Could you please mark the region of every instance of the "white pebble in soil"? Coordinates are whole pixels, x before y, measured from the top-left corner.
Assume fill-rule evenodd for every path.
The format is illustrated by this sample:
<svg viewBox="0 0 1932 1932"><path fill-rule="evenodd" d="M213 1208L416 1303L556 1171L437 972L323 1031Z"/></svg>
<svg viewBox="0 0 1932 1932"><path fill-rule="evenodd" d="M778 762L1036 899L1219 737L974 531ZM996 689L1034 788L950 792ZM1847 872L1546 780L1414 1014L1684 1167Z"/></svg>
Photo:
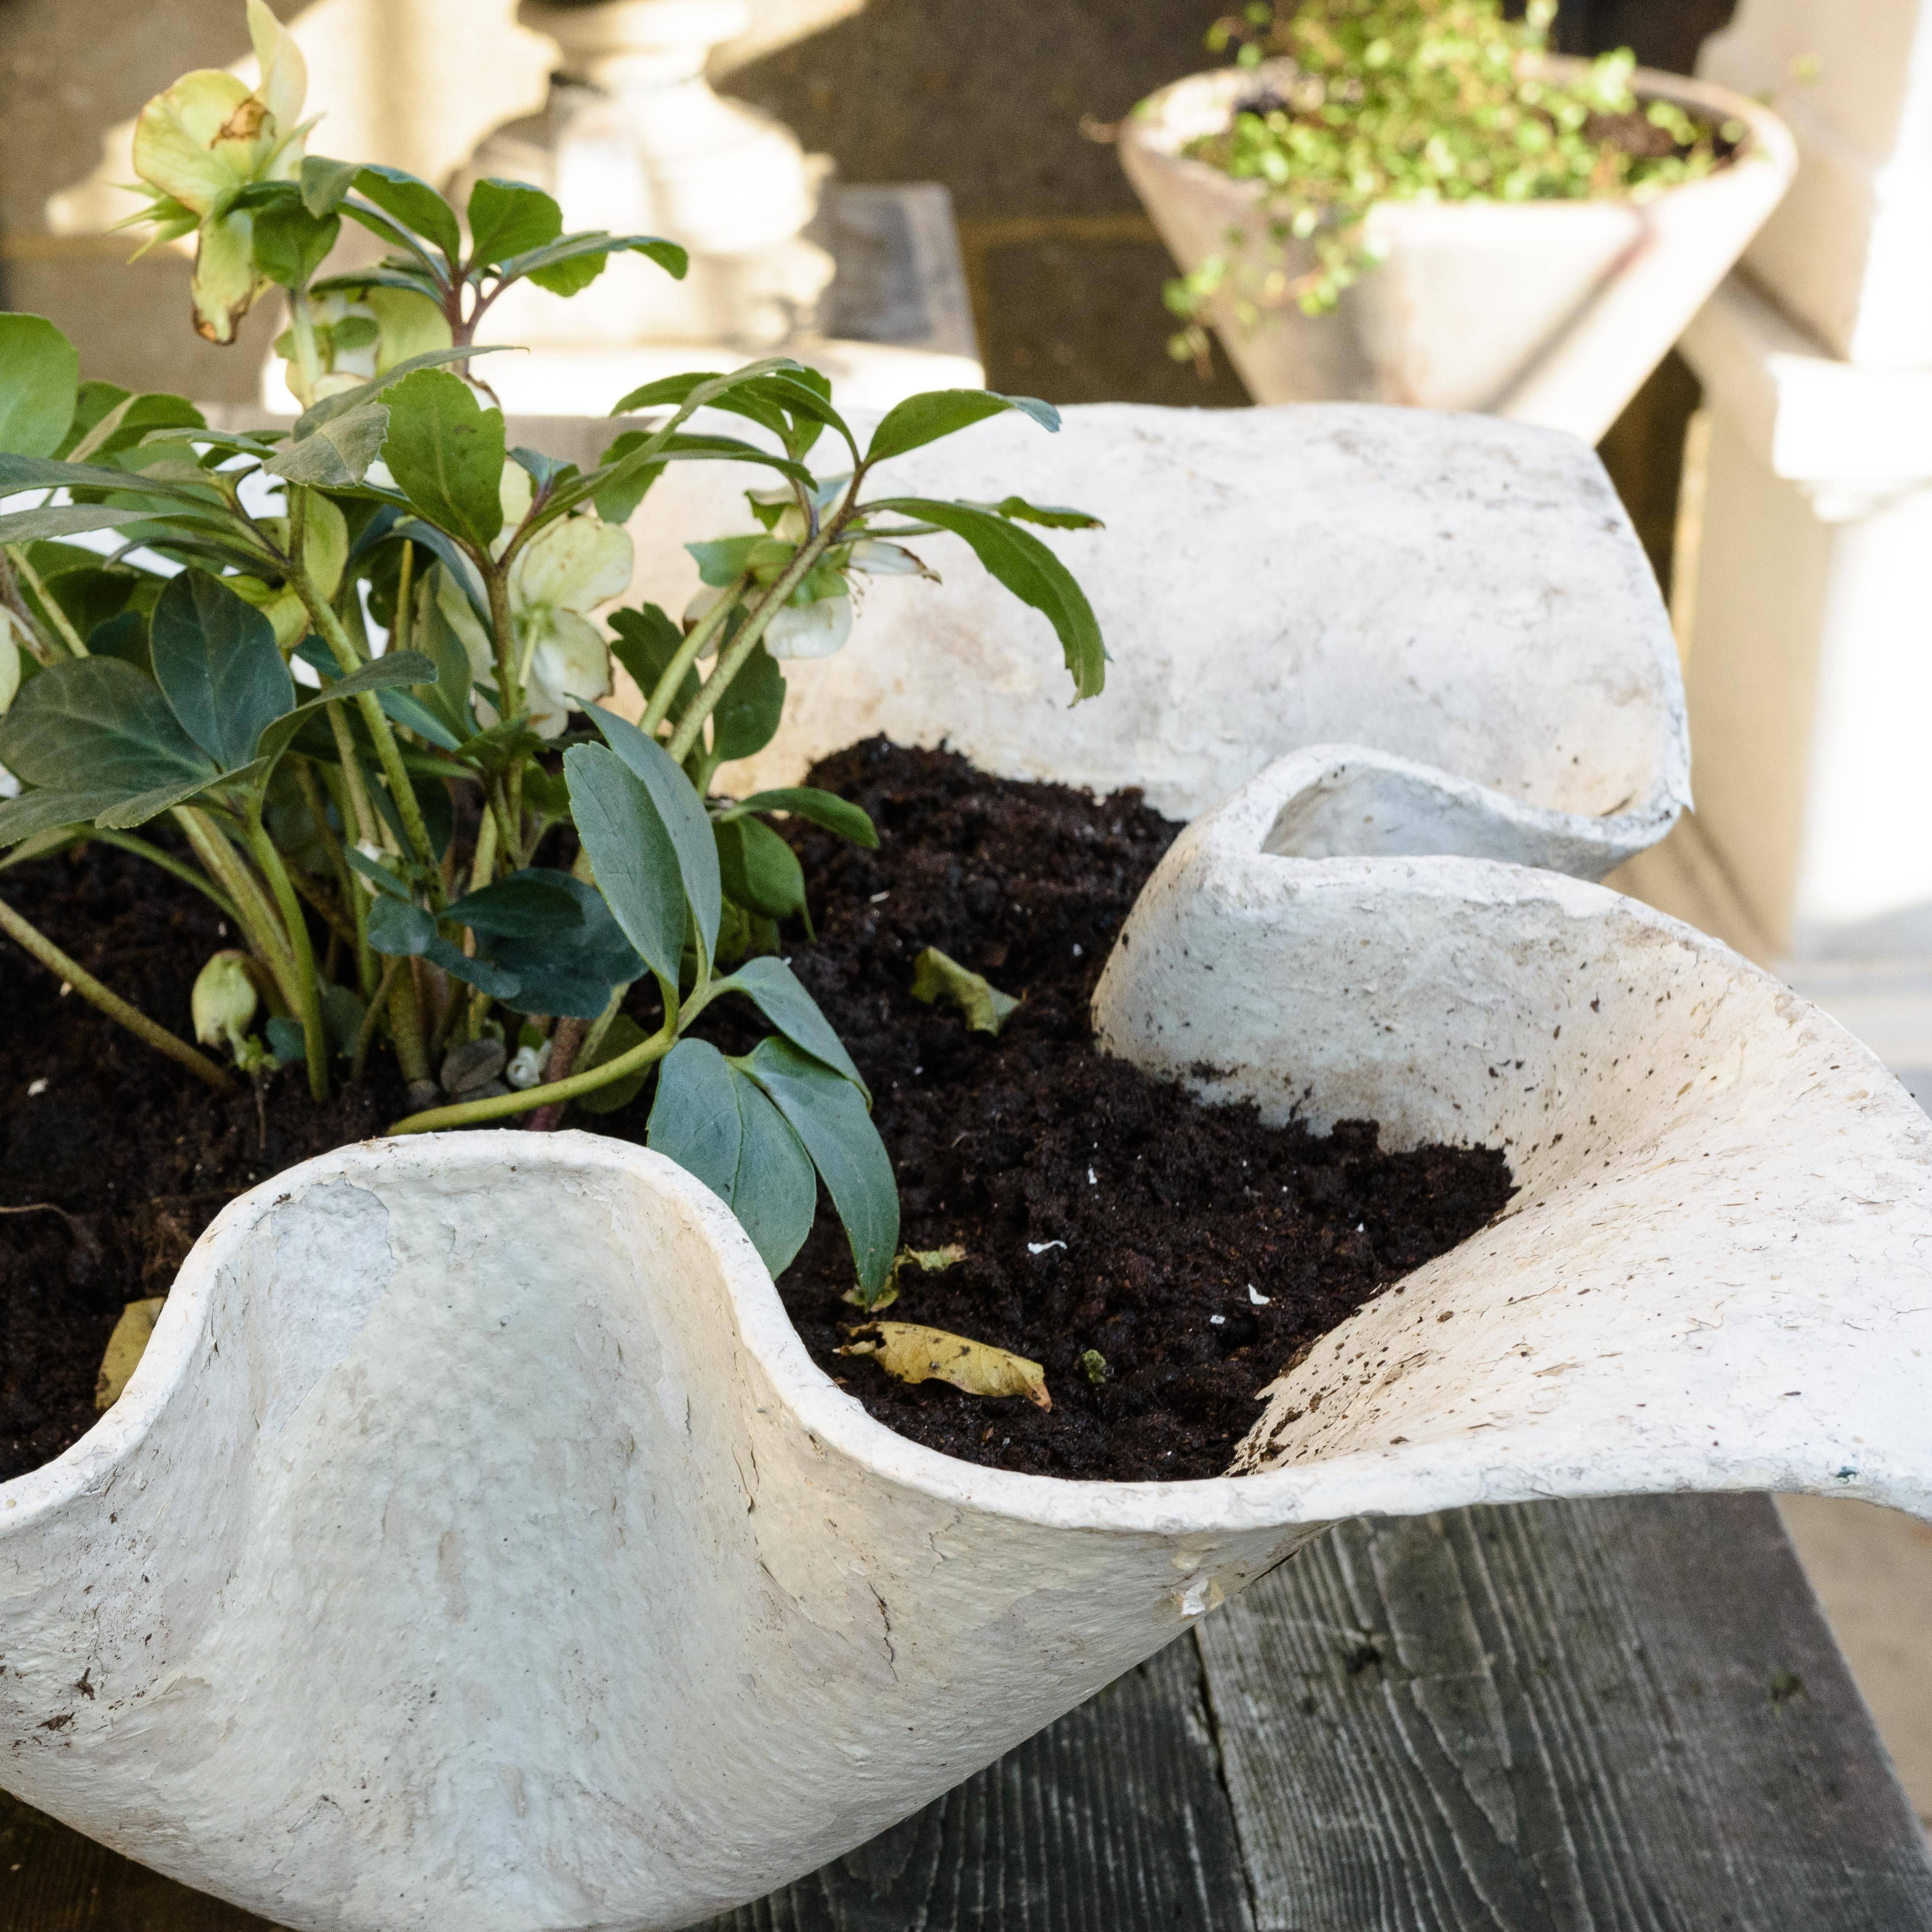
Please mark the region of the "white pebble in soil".
<svg viewBox="0 0 1932 1932"><path fill-rule="evenodd" d="M1271 1301L1273 1298L1261 1294L1251 1282L1247 1286L1247 1293L1251 1304L1256 1306L1268 1306Z"/></svg>
<svg viewBox="0 0 1932 1932"><path fill-rule="evenodd" d="M1208 1317L1210 1325L1218 1326L1225 1324L1226 1317L1220 1314L1215 1314Z"/></svg>

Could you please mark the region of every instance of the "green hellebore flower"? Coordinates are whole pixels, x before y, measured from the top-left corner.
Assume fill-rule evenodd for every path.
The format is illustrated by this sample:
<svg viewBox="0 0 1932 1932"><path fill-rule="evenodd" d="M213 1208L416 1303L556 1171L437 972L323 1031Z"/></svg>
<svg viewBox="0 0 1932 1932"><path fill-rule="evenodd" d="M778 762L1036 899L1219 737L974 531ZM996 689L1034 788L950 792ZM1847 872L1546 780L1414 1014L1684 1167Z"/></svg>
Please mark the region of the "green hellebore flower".
<svg viewBox="0 0 1932 1932"><path fill-rule="evenodd" d="M299 172L307 127L299 119L306 88L306 67L300 49L261 0L248 0L248 20L262 77L255 89L222 69L192 70L147 104L137 121L132 148L136 173L155 194L152 203L128 220L154 226L148 246L196 232L198 242L191 289L196 328L206 340L223 345L233 341L239 320L268 284L254 262L252 215L232 206L238 191L255 182L294 179Z"/></svg>
<svg viewBox="0 0 1932 1932"><path fill-rule="evenodd" d="M260 998L244 952L230 949L214 953L198 974L191 992L191 1012L196 1040L205 1046L226 1045L239 1058L244 1053L247 1029L257 1010Z"/></svg>

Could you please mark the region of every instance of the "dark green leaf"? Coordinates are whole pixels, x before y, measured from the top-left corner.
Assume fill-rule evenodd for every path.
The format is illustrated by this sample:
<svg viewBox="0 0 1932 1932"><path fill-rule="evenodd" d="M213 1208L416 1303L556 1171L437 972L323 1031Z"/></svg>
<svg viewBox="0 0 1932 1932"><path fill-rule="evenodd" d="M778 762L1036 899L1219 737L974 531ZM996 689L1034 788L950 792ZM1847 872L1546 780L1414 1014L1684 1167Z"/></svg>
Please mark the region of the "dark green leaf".
<svg viewBox="0 0 1932 1932"><path fill-rule="evenodd" d="M352 846L345 844L344 855L351 868L374 886L378 893L390 898L408 901L407 890L394 872Z"/></svg>
<svg viewBox="0 0 1932 1932"><path fill-rule="evenodd" d="M369 907L367 924L370 944L375 950L388 956L416 956L422 955L437 936L436 922L427 910L402 896L385 894L375 898Z"/></svg>
<svg viewBox="0 0 1932 1932"><path fill-rule="evenodd" d="M467 734L454 730L436 708L413 692L388 687L380 692L378 701L385 714L396 723L441 750L453 752L459 751Z"/></svg>
<svg viewBox="0 0 1932 1932"><path fill-rule="evenodd" d="M594 1019L602 1014L613 987L628 984L644 974L646 965L616 924L608 903L594 886L556 869L544 872L545 882L572 897L581 923L574 929L560 929L537 938L492 935L487 949L492 959L516 974L520 983L518 1001L520 1010Z"/></svg>
<svg viewBox="0 0 1932 1932"><path fill-rule="evenodd" d="M13 544L56 538L146 521L152 517L153 511L85 504L45 506L0 516L0 543Z"/></svg>
<svg viewBox="0 0 1932 1932"><path fill-rule="evenodd" d="M787 680L761 641L746 661L712 714L712 750L721 760L728 761L751 757L772 741L781 720L787 694Z"/></svg>
<svg viewBox="0 0 1932 1932"><path fill-rule="evenodd" d="M578 1097L573 1105L586 1113L602 1114L619 1112L636 1098L651 1072L650 1066L644 1065L599 1088ZM613 1018L593 1056L580 1062L576 1071L590 1071L619 1058L646 1042L650 1036L628 1016L620 1014Z"/></svg>
<svg viewBox="0 0 1932 1932"><path fill-rule="evenodd" d="M466 206L472 238L471 269L496 264L518 254L540 249L556 239L562 232L562 216L557 202L548 194L526 184L490 177L480 179L472 186Z"/></svg>
<svg viewBox="0 0 1932 1932"><path fill-rule="evenodd" d="M1096 695L1104 688L1106 651L1094 614L1083 591L1064 564L1041 540L999 516L968 505L908 497L867 506L919 518L963 537L989 572L1023 602L1044 613L1054 628L1075 684L1076 701Z"/></svg>
<svg viewBox="0 0 1932 1932"><path fill-rule="evenodd" d="M567 297L580 291L601 274L610 254L632 252L644 254L675 279L682 279L688 266L688 251L675 243L658 238L640 236L616 236L602 232L586 232L570 236L514 256L500 262L500 274L505 281L526 278L553 293Z"/></svg>
<svg viewBox="0 0 1932 1932"><path fill-rule="evenodd" d="M124 504L136 496L153 496L208 511L219 511L221 507L209 486L204 487L166 477L154 477L124 468L66 462L16 454L0 453L0 495L26 489L59 488L104 490L116 494ZM151 507L146 513L152 517L158 513ZM50 530L48 536L62 533Z"/></svg>
<svg viewBox="0 0 1932 1932"><path fill-rule="evenodd" d="M626 936L654 972L674 983L677 979L688 920L687 902L673 837L644 782L614 752L604 746L579 746L566 752L564 760L573 817L603 895Z"/></svg>
<svg viewBox="0 0 1932 1932"><path fill-rule="evenodd" d="M62 454L70 461L101 460L151 442L168 440L166 432L192 430L199 444L208 434L202 412L185 398L166 392L122 395L82 432Z"/></svg>
<svg viewBox="0 0 1932 1932"><path fill-rule="evenodd" d="M353 991L345 986L332 984L321 988L320 1005L325 1034L332 1048L339 1057L352 1057L366 1009L363 1001Z"/></svg>
<svg viewBox="0 0 1932 1932"><path fill-rule="evenodd" d="M430 242L444 254L453 274L460 255L460 235L455 213L441 195L425 182L402 170L371 164L358 169L353 186L370 201L410 231Z"/></svg>
<svg viewBox="0 0 1932 1932"><path fill-rule="evenodd" d="M647 1145L693 1174L733 1210L770 1272L776 1275L790 1264L808 1234L816 1210L817 1191L812 1161L800 1138L765 1094L707 1042L686 1039L662 1061L647 1131Z"/></svg>
<svg viewBox="0 0 1932 1932"><path fill-rule="evenodd" d="M1034 505L1018 496L1009 496L997 502L970 504L969 507L984 508L1008 519L1024 521L1043 527L1072 530L1104 529L1102 520L1082 511L1064 506Z"/></svg>
<svg viewBox="0 0 1932 1932"><path fill-rule="evenodd" d="M627 720L601 706L592 706L590 714L610 747L646 788L671 838L685 892L706 957L715 949L722 904L721 883L716 846L704 805L687 776L658 742Z"/></svg>
<svg viewBox="0 0 1932 1932"><path fill-rule="evenodd" d="M812 1159L846 1229L862 1293L868 1301L877 1296L887 1279L899 1242L900 1206L890 1161L857 1087L787 1041L767 1037L746 1059L733 1064L748 1073L783 1114Z"/></svg>
<svg viewBox="0 0 1932 1932"><path fill-rule="evenodd" d="M736 904L776 920L804 911L806 904L803 875L796 856L783 839L758 819L748 818L712 822L723 890Z"/></svg>
<svg viewBox="0 0 1932 1932"><path fill-rule="evenodd" d="M263 470L296 483L326 488L339 488L360 482L381 450L389 428L390 410L381 403L368 403L318 424L308 435L285 444L262 463Z"/></svg>
<svg viewBox="0 0 1932 1932"><path fill-rule="evenodd" d="M524 470L539 490L560 479L568 480L579 473L575 465L548 456L538 451L520 446L512 448L508 452L511 459Z"/></svg>
<svg viewBox="0 0 1932 1932"><path fill-rule="evenodd" d="M816 788L783 788L759 792L736 802L723 816L729 819L758 812L782 811L808 820L843 838L867 849L876 849L879 842L876 830L868 815L860 808L835 794Z"/></svg>
<svg viewBox="0 0 1932 1932"><path fill-rule="evenodd" d="M152 658L148 644L147 620L138 610L129 609L99 624L88 633L86 639L90 656L122 658L146 674L152 675Z"/></svg>
<svg viewBox="0 0 1932 1932"><path fill-rule="evenodd" d="M338 208L352 187L358 164L330 160L318 155L308 155L302 160L299 179L303 202L310 214L320 217L331 214Z"/></svg>
<svg viewBox="0 0 1932 1932"><path fill-rule="evenodd" d="M1059 412L1050 405L1033 398L1008 397L985 390L957 389L927 392L908 398L890 410L875 428L866 455L868 464L887 460L999 414L1014 410L1021 412L1051 432L1060 428Z"/></svg>
<svg viewBox="0 0 1932 1932"><path fill-rule="evenodd" d="M518 1000L524 990L517 974L483 957L469 958L449 940L438 937L424 949L422 956L431 964L440 967L452 976L478 988L492 998L507 1002Z"/></svg>
<svg viewBox="0 0 1932 1932"><path fill-rule="evenodd" d="M419 652L389 652L334 682L269 725L262 734L254 749L256 759L272 760L279 757L306 724L320 716L325 706L358 696L363 692L433 682L436 670L434 663Z"/></svg>
<svg viewBox="0 0 1932 1932"><path fill-rule="evenodd" d="M422 370L388 392L389 428L383 456L399 487L425 518L465 541L478 552L487 551L503 524L499 488L506 454L504 422L500 412L484 408L472 389L459 378L442 370Z"/></svg>
<svg viewBox="0 0 1932 1932"><path fill-rule="evenodd" d="M408 358L356 388L318 400L296 419L291 434L294 440L304 440L326 423L364 406L404 380L422 370L437 368L514 346L505 344L486 344L427 351Z"/></svg>
<svg viewBox="0 0 1932 1932"><path fill-rule="evenodd" d="M77 352L54 323L38 316L17 313L0 314L0 451L34 458L48 458L62 443L74 416L79 388Z"/></svg>
<svg viewBox="0 0 1932 1932"><path fill-rule="evenodd" d="M483 934L554 939L566 944L583 932L584 921L575 896L557 880L564 875L552 868L525 867L460 898L448 905L445 916Z"/></svg>
<svg viewBox="0 0 1932 1932"><path fill-rule="evenodd" d="M266 1045L279 1066L301 1063L305 1054L305 1034L302 1022L289 1015L271 1016L265 1023L263 1029Z"/></svg>
<svg viewBox="0 0 1932 1932"><path fill-rule="evenodd" d="M596 490L593 499L598 516L604 522L623 525L634 515L648 492L662 476L668 464L660 460L628 473L622 482ZM599 465L601 470L620 463L647 438L644 432L629 431L619 436L604 453Z"/></svg>
<svg viewBox="0 0 1932 1932"><path fill-rule="evenodd" d="M171 580L156 604L150 628L150 652L156 680L184 728L224 771L249 763L267 726L294 709L296 692L268 618L218 580L199 569L189 569Z"/></svg>
<svg viewBox="0 0 1932 1932"><path fill-rule="evenodd" d="M208 793L227 781L185 778L166 784L118 800L97 814L96 823L104 830L127 830L139 826L175 806Z"/></svg>
<svg viewBox="0 0 1932 1932"><path fill-rule="evenodd" d="M214 778L216 769L179 724L158 685L118 658L88 658L57 664L23 686L0 726L0 762L27 784L132 796L159 787Z"/></svg>
<svg viewBox="0 0 1932 1932"><path fill-rule="evenodd" d="M50 572L40 566L46 596L64 616L84 641L98 627L122 612L139 580L126 568L104 567L96 559L85 565Z"/></svg>
<svg viewBox="0 0 1932 1932"><path fill-rule="evenodd" d="M608 620L617 634L611 646L612 652L648 700L682 640L682 632L658 605L647 604L638 610L620 609L609 614ZM694 669L687 670L674 705L679 710L695 695L700 682Z"/></svg>
<svg viewBox="0 0 1932 1932"><path fill-rule="evenodd" d="M822 1061L859 1088L869 1099L869 1090L842 1041L811 996L783 961L772 957L762 957L752 959L716 988L718 994L735 992L751 999L771 1024L794 1043Z"/></svg>
<svg viewBox="0 0 1932 1932"><path fill-rule="evenodd" d="M262 273L284 289L305 289L334 248L340 230L340 218L333 212L316 216L298 197L284 205L263 208L254 215L252 231L256 262Z"/></svg>
<svg viewBox="0 0 1932 1932"><path fill-rule="evenodd" d="M9 847L48 831L72 824L90 824L98 812L112 806L122 794L110 791L83 791L56 789L34 789L0 802L0 847Z"/></svg>

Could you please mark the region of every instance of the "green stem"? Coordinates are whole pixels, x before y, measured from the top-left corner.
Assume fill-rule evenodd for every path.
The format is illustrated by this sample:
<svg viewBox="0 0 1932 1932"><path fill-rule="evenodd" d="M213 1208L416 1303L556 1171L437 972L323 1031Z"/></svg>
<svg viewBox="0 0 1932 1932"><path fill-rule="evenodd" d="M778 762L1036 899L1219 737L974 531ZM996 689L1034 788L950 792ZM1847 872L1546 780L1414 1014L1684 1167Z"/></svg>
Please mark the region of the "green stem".
<svg viewBox="0 0 1932 1932"><path fill-rule="evenodd" d="M821 557L832 545L843 519L828 524L817 536L801 546L784 572L753 608L736 637L721 655L712 671L679 722L667 748L674 761L682 764L694 746L703 725L761 640L771 621Z"/></svg>
<svg viewBox="0 0 1932 1932"><path fill-rule="evenodd" d="M410 962L404 961L393 976L389 997L392 1032L399 1064L410 1088L434 1088L424 1044L414 972Z"/></svg>
<svg viewBox="0 0 1932 1932"><path fill-rule="evenodd" d="M46 616L74 658L85 658L89 655L87 646L57 602L52 598L27 556L23 546L8 545L6 551L16 570L32 592Z"/></svg>
<svg viewBox="0 0 1932 1932"><path fill-rule="evenodd" d="M484 572L490 615L497 677L500 718L506 720L520 716L524 709L524 696L518 663L513 616L508 593L508 561L490 566ZM512 761L503 778L506 842L512 854L520 850L524 760Z"/></svg>
<svg viewBox="0 0 1932 1932"><path fill-rule="evenodd" d="M686 676L714 638L718 634L742 601L745 580L740 580L687 634L649 694L646 706L640 720L640 728L648 734L654 733L668 714Z"/></svg>
<svg viewBox="0 0 1932 1932"><path fill-rule="evenodd" d="M363 692L356 700L371 737L413 856L426 873L425 882L440 910L442 900L435 851L390 722L374 692ZM338 614L322 596L308 572L304 553L305 489L295 488L290 520L290 567L292 581L317 632L324 638L345 676L360 668L362 661Z"/></svg>
<svg viewBox="0 0 1932 1932"><path fill-rule="evenodd" d="M21 947L110 1018L181 1065L219 1092L232 1091L233 1083L220 1066L117 995L91 975L4 902L0 902L0 928Z"/></svg>
<svg viewBox="0 0 1932 1932"><path fill-rule="evenodd" d="M388 1000L394 980L401 962L393 956L385 962L380 984L370 998L357 1035L350 1075L350 1083L359 1085L364 1076L368 1058L383 1011Z"/></svg>
<svg viewBox="0 0 1932 1932"><path fill-rule="evenodd" d="M308 1079L312 1098L320 1104L328 1098L327 1042L322 1028L320 994L312 945L302 904L278 853L261 824L258 798L245 825L250 848L276 899L296 963L296 990L293 1005L303 1029Z"/></svg>
<svg viewBox="0 0 1932 1932"><path fill-rule="evenodd" d="M570 1100L634 1073L662 1058L676 1042L680 1029L676 988L659 978L666 1000L666 1018L659 1032L622 1055L585 1072L520 1092L430 1110L413 1114L392 1125L388 1131L398 1135L469 1126L513 1116Z"/></svg>
<svg viewBox="0 0 1932 1932"><path fill-rule="evenodd" d="M274 911L256 876L209 814L202 807L174 807L171 814L183 830L201 864L227 892L233 905L240 933L270 974L286 1005L297 1006L297 964Z"/></svg>

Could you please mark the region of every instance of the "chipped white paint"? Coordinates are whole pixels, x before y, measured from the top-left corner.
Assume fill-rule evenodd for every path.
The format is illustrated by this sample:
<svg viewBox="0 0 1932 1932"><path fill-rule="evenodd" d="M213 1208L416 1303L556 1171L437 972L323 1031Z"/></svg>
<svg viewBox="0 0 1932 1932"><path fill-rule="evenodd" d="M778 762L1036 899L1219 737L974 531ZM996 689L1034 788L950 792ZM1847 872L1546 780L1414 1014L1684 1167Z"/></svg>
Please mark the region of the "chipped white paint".
<svg viewBox="0 0 1932 1932"><path fill-rule="evenodd" d="M1384 202L1369 211L1366 236L1385 259L1345 292L1333 314L1309 318L1292 307L1274 310L1256 328L1220 327L1221 344L1257 400L1276 403L1348 398L1495 413L1598 440L1777 205L1796 167L1792 137L1777 116L1740 93L1642 69L1633 80L1640 96L1676 101L1712 119L1744 122L1748 136L1730 166L1646 202ZM1228 253L1230 232L1244 236L1248 260L1264 265L1277 254L1262 187L1184 155L1189 142L1226 128L1237 104L1269 77L1262 70L1227 68L1177 82L1142 102L1122 124L1119 152L1128 176L1184 272ZM1312 244L1292 243L1289 273L1314 266Z"/></svg>
<svg viewBox="0 0 1932 1932"><path fill-rule="evenodd" d="M1396 1145L1439 1140L1504 1146L1520 1190L1494 1225L1370 1304L1280 1379L1237 1466L1304 1485L1306 1506L1329 1514L1416 1513L1481 1500L1684 1489L1766 1489L1851 1494L1932 1516L1932 1124L1876 1059L1823 1014L1716 942L1627 898L1573 880L1476 858L1300 853L1305 804L1335 770L1373 759L1348 747L1318 747L1282 760L1178 840L1138 902L1095 996L1104 1043L1210 1100L1253 1100L1269 1119L1377 1118Z"/></svg>

